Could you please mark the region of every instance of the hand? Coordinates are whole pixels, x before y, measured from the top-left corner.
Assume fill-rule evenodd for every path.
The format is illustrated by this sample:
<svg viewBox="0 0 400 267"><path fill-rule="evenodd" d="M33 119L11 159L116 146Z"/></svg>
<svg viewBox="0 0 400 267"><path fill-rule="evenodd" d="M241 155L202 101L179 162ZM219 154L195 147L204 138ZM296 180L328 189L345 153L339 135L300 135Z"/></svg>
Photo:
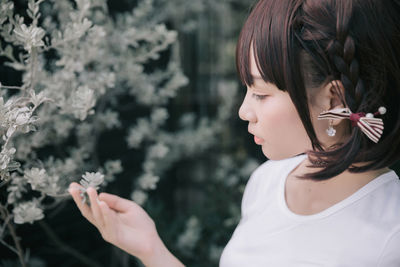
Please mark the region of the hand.
<svg viewBox="0 0 400 267"><path fill-rule="evenodd" d="M80 195L79 187L82 188L78 183L71 183L69 191L83 216L97 228L104 240L120 248L128 253L137 257L144 262L148 261L149 257L154 258L155 253L161 254L165 252L162 242L158 235L154 221L149 216L141 207L132 201L118 197L118 196L106 193L101 193L98 197L95 188L86 189L90 200L90 208L87 204L83 204Z"/></svg>

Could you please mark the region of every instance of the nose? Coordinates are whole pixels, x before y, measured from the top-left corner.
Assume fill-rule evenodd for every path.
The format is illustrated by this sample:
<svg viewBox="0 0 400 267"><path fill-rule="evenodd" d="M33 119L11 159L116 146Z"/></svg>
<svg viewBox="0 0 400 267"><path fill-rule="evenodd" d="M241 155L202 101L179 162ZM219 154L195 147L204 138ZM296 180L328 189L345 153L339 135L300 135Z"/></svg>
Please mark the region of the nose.
<svg viewBox="0 0 400 267"><path fill-rule="evenodd" d="M253 123L257 122L257 118L256 115L249 102L249 93L247 92L245 97L239 109L239 113L238 111L239 116L242 120L247 121Z"/></svg>

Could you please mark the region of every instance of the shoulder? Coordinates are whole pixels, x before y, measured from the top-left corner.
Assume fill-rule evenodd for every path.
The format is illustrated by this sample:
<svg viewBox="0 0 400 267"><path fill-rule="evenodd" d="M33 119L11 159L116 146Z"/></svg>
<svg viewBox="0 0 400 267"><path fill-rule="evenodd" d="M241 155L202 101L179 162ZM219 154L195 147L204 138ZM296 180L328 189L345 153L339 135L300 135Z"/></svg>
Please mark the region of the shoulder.
<svg viewBox="0 0 400 267"><path fill-rule="evenodd" d="M363 224L359 229L369 229L373 235L380 236L379 239L383 242L377 247L380 256L378 266L387 266L389 267L400 266L400 256L399 252L400 244L400 181L398 176L393 170L382 175L370 183L376 183L376 185L370 194L365 195L358 204L356 214L362 218Z"/></svg>
<svg viewBox="0 0 400 267"><path fill-rule="evenodd" d="M381 253L381 255L379 259L378 266L387 267L395 267L400 266L400 256L399 252L400 244L400 227L398 227L390 234L386 241Z"/></svg>
<svg viewBox="0 0 400 267"><path fill-rule="evenodd" d="M398 176L393 170L384 174L378 178L376 182L382 184L375 189L368 198L369 202L368 208L372 215L380 221L385 229L389 229L400 228L400 181Z"/></svg>

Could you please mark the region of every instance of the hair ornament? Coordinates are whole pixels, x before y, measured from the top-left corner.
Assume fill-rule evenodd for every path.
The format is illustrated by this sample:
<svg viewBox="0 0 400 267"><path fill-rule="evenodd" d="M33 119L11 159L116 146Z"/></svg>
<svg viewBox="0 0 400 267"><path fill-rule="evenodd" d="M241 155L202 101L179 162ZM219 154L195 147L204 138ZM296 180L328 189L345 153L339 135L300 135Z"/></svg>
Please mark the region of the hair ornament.
<svg viewBox="0 0 400 267"><path fill-rule="evenodd" d="M367 113L362 112L356 113L352 113L349 108L344 108L336 109L325 111L319 114L318 118L319 120L326 119L350 119L353 127L359 127L364 134L371 140L376 143L378 142L383 132L384 126L383 122L381 118L375 118L374 116L382 115L386 113L386 108L382 106L378 110L377 112L373 113Z"/></svg>

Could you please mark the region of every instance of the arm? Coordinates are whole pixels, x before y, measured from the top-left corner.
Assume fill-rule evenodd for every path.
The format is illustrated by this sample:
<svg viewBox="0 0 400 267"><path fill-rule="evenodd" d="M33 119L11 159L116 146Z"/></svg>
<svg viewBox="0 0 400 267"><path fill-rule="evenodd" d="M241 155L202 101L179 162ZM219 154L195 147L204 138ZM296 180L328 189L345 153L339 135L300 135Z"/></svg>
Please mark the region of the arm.
<svg viewBox="0 0 400 267"><path fill-rule="evenodd" d="M184 266L175 256L171 254L162 241L157 232L156 227L154 222L142 208L134 202L108 193L102 193L98 196L96 190L92 188L87 189L90 200L91 206L82 203L79 190L80 185L72 183L69 190L76 204L84 217L96 227L102 235L103 239L130 254L140 259L146 267L156 267L160 266L167 267L179 267Z"/></svg>
<svg viewBox="0 0 400 267"><path fill-rule="evenodd" d="M143 257L143 260L141 257L140 259L145 266L150 267L167 267L165 266L172 267L184 267L185 265L180 262L166 247L160 238L156 239L154 244L148 254Z"/></svg>

